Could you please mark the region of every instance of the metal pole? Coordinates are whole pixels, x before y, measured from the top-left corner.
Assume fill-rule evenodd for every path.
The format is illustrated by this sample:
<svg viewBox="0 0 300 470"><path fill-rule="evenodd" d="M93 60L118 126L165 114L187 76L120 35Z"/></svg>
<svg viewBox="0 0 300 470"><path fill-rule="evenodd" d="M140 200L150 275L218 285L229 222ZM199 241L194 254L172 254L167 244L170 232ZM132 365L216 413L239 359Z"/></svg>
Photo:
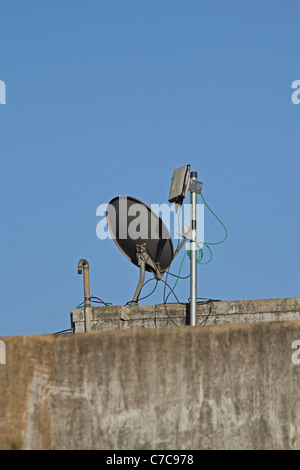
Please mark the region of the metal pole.
<svg viewBox="0 0 300 470"><path fill-rule="evenodd" d="M83 268L84 286L84 292L85 308L84 312L85 318L85 331L91 331L91 312L90 291L89 270L89 264L85 259L81 259L78 263L78 274L82 274L82 270Z"/></svg>
<svg viewBox="0 0 300 470"><path fill-rule="evenodd" d="M91 306L90 299L90 290L89 271L89 263L85 259L81 259L78 263L78 274L82 274L82 270L83 268L84 286L84 296L85 304L86 308Z"/></svg>
<svg viewBox="0 0 300 470"><path fill-rule="evenodd" d="M191 232L190 255L190 325L195 327L196 323L197 294L197 219L197 193L195 189L197 182L197 172L191 172L191 181L192 187L190 192L191 208Z"/></svg>

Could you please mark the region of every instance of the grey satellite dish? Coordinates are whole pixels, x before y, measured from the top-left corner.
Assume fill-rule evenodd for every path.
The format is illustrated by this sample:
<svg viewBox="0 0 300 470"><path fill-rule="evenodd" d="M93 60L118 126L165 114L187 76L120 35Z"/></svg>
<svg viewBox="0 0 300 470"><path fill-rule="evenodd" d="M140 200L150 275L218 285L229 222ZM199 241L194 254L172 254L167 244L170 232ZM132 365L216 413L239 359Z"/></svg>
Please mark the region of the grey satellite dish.
<svg viewBox="0 0 300 470"><path fill-rule="evenodd" d="M106 216L109 232L120 251L134 264L140 268L140 278L132 302L137 303L140 292L144 282L145 275L145 271L152 272L156 279L160 280L187 239L185 238L174 253L171 236L166 226L160 217L148 206L139 200L129 196L118 196L111 200L108 204Z"/></svg>

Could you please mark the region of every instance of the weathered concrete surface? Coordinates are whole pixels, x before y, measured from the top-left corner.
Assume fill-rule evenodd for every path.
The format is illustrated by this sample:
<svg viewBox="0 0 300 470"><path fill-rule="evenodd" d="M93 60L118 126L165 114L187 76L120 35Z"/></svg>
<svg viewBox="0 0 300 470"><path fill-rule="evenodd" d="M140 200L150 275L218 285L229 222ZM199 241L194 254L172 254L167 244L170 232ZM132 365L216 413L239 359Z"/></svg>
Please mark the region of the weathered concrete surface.
<svg viewBox="0 0 300 470"><path fill-rule="evenodd" d="M47 449L159 449L179 449L300 449L300 365L292 363L292 343L300 338L300 321L280 321L204 326L95 332L61 336L35 336L2 338L6 345L6 365L0 365L0 448Z"/></svg>
<svg viewBox="0 0 300 470"><path fill-rule="evenodd" d="M294 298L262 299L254 300L216 301L197 304L197 314L196 325L268 321L275 321L300 319L300 297ZM91 321L92 331L110 330L115 329L148 328L171 326L176 326L189 324L189 304L179 304L168 304L139 306L133 305L128 307L122 306L115 306L91 307L92 316ZM74 309L71 315L71 322L73 333L85 332L85 327L84 308Z"/></svg>

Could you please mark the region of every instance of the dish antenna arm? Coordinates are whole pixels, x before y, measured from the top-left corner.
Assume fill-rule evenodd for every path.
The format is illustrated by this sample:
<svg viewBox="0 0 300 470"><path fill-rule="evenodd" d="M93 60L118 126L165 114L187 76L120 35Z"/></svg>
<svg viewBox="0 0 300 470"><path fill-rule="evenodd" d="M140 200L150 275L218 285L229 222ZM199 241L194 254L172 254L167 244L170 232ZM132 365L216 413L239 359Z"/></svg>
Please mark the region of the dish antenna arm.
<svg viewBox="0 0 300 470"><path fill-rule="evenodd" d="M147 251L146 247L146 243L141 244L136 244L136 254L138 261L138 265L140 268L140 275L137 287L133 298L132 303L138 303L138 298L143 285L145 276L146 264L147 264L152 268L154 275L157 280L161 279L163 274L161 271L159 264L155 262Z"/></svg>

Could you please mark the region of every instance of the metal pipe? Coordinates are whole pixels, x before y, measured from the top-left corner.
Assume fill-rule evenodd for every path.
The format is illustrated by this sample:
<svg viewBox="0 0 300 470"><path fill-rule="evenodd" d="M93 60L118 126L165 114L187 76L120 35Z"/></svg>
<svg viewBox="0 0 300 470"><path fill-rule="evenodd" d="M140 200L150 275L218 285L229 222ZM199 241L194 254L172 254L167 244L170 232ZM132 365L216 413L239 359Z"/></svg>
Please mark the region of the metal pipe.
<svg viewBox="0 0 300 470"><path fill-rule="evenodd" d="M84 297L85 307L89 307L91 306L90 299L90 290L89 271L89 263L85 259L81 259L78 263L78 274L82 274L82 270L83 268L84 288Z"/></svg>
<svg viewBox="0 0 300 470"><path fill-rule="evenodd" d="M190 190L191 212L191 224L190 231L191 229L190 256L190 325L195 326L196 324L197 293L197 194L196 190ZM197 172L191 172L191 182L196 184L197 180Z"/></svg>

